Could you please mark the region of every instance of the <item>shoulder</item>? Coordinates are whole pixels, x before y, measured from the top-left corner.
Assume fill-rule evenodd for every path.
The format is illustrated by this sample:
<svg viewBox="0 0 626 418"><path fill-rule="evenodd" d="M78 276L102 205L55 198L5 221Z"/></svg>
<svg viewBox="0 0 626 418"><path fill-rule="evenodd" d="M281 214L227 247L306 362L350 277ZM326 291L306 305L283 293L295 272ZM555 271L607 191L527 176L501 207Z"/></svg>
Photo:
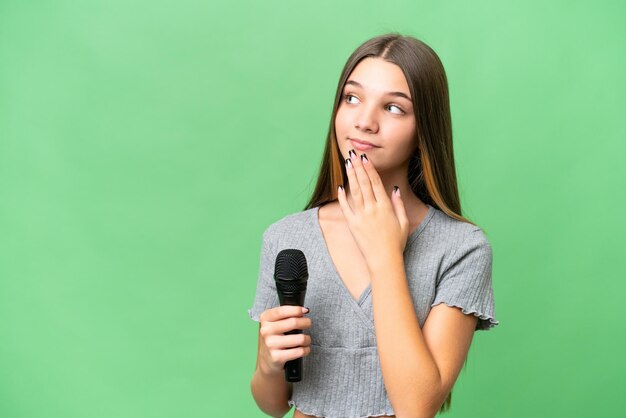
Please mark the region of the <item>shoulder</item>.
<svg viewBox="0 0 626 418"><path fill-rule="evenodd" d="M313 208L302 211L290 213L272 222L263 232L263 238L269 242L275 242L286 236L297 236L303 234L308 234L317 221L315 217L317 208Z"/></svg>
<svg viewBox="0 0 626 418"><path fill-rule="evenodd" d="M480 248L491 250L491 244L486 234L482 228L476 225L456 219L435 208L435 212L430 223L431 228L431 233L439 239L445 242L451 249L455 249L457 253L469 252L471 249Z"/></svg>

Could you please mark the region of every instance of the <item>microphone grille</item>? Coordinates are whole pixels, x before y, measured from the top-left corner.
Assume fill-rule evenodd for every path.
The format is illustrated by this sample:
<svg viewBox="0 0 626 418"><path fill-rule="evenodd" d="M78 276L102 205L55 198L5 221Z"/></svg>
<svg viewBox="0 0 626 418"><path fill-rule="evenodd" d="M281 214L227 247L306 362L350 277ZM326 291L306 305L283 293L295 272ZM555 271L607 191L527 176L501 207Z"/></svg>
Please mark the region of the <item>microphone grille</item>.
<svg viewBox="0 0 626 418"><path fill-rule="evenodd" d="M306 259L304 254L301 250L295 249L284 249L278 253L275 264L275 275L278 279L299 281L308 278L308 269Z"/></svg>

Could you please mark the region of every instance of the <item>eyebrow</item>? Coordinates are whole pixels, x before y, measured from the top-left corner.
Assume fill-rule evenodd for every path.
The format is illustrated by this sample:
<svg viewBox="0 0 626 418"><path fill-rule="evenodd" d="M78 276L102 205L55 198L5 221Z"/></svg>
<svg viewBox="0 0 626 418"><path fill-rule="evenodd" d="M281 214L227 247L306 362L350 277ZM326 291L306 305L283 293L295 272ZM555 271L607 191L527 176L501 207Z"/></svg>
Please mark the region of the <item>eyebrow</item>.
<svg viewBox="0 0 626 418"><path fill-rule="evenodd" d="M412 100L409 96L402 92L394 91L396 92L388 92L385 94L389 95L404 98L410 101L412 101ZM356 81L352 80L347 80L349 81L346 81L345 85L353 85L360 88L364 88L361 84Z"/></svg>

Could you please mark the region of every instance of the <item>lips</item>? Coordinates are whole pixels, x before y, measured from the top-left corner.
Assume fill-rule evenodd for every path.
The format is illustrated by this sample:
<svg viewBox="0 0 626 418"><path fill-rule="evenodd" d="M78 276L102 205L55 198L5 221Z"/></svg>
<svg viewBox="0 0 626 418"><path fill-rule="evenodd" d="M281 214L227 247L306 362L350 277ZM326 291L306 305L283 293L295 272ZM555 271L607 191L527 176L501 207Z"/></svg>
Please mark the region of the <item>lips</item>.
<svg viewBox="0 0 626 418"><path fill-rule="evenodd" d="M357 143L363 144L364 145L368 145L374 147L378 147L378 146L367 141L362 140L355 138L348 138L348 139Z"/></svg>

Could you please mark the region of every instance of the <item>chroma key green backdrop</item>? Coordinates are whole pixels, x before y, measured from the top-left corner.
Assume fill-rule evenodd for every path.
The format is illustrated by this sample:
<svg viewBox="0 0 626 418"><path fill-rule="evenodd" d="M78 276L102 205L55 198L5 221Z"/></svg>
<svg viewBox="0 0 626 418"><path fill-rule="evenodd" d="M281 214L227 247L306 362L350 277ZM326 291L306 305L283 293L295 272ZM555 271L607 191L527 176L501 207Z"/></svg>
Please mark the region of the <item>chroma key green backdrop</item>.
<svg viewBox="0 0 626 418"><path fill-rule="evenodd" d="M246 316L255 293L262 232L271 222L303 209L315 182L339 73L351 51L372 36L395 30L422 39L440 55L449 77L457 169L464 212L485 230L494 250L493 281L499 327L475 335L467 363L455 385L450 417L625 417L625 294L626 86L626 3L615 1L391 1L175 1L64 0L4 1L0 1L0 418L263 417L249 392L256 356L258 326Z"/></svg>

